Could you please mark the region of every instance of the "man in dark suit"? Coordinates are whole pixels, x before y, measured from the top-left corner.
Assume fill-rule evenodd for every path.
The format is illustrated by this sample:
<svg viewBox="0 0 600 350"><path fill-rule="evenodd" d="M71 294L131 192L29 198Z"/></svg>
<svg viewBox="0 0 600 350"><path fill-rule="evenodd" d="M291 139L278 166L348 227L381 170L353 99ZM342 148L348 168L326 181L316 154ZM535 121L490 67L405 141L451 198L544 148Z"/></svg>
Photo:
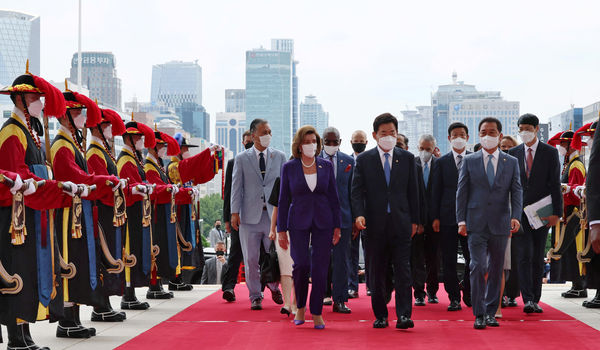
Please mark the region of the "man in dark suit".
<svg viewBox="0 0 600 350"><path fill-rule="evenodd" d="M239 236L239 231L231 228L230 222L231 216L230 204L232 176L235 157L228 161L226 169L226 174L224 190L223 215L225 222L226 232L230 234L231 242L229 255L222 283L223 299L232 302L236 300L234 290L237 280L239 267L243 259ZM248 130L243 133L242 139L242 143L247 150L253 146L251 132Z"/></svg>
<svg viewBox="0 0 600 350"><path fill-rule="evenodd" d="M590 230L590 239L593 250L595 254L588 265L588 272L587 279L589 288L597 288L596 295L592 300L583 302L583 306L590 308L600 308L600 213L600 135L595 135L595 131L598 127L598 122L595 122L590 129L594 130L591 136L594 139L587 142L592 144L586 180L586 192L587 214Z"/></svg>
<svg viewBox="0 0 600 350"><path fill-rule="evenodd" d="M341 138L338 130L333 127L328 127L323 132L323 150L319 156L333 163L342 219L341 228L341 237L339 243L333 247L332 251L331 262L332 266L331 273L332 294L333 304L333 312L344 313L351 313L351 309L344 304L348 301L348 275L347 262L349 255L353 224L350 195L351 191L352 178L354 167L354 159L350 156L339 151L339 147L341 144Z"/></svg>
<svg viewBox="0 0 600 350"><path fill-rule="evenodd" d="M436 140L432 135L426 134L421 136L418 142L419 157L415 158L419 183L420 213L421 223L418 227L418 233L412 238L411 253L411 265L415 302L414 306L425 306L425 294L428 298L428 302L435 304L439 302L436 295L439 288L438 275L438 271L439 233L433 231L432 227L431 202L431 194L433 178L432 174L435 172L436 160L432 155L436 147ZM425 283L427 283L427 295L425 291Z"/></svg>
<svg viewBox="0 0 600 350"><path fill-rule="evenodd" d="M468 242L471 255L471 290L473 306L473 313L476 317L474 325L474 329L483 329L487 326L498 327L499 325L495 317L499 302L504 259L509 235L519 230L519 219L522 213L522 190L520 182L519 167L517 159L499 150L499 142L502 137L502 125L497 118L483 118L479 124L479 135L483 149L465 157L460 173L456 197L456 216L458 223L458 233L463 236L468 236Z"/></svg>
<svg viewBox="0 0 600 350"><path fill-rule="evenodd" d="M450 301L447 311L457 311L462 309L461 304L460 284L457 274L457 258L459 241L465 262L462 287L463 291L463 300L467 306L471 306L470 273L469 267L470 261L470 254L466 237L458 235L458 230L455 207L458 178L459 173L466 155L472 153L466 150L466 145L469 138L468 127L462 123L456 122L450 125L448 129L448 139L452 147L451 151L438 159L432 177L432 186L431 215L433 219L432 228L435 232L440 232L444 286Z"/></svg>
<svg viewBox="0 0 600 350"><path fill-rule="evenodd" d="M388 313L386 304L385 277L388 264L391 260L394 269L395 297L396 312L398 319L396 327L402 329L413 328L415 323L410 319L412 311L410 256L410 240L416 233L419 217L418 183L414 156L408 152L395 147L397 134L398 121L393 115L386 113L376 117L373 126L373 137L377 140L378 146L357 156L352 187L352 207L356 228L362 230L369 228L369 241L367 247L367 257L371 290L371 302L375 317L374 328L384 328L388 326Z"/></svg>
<svg viewBox="0 0 600 350"><path fill-rule="evenodd" d="M560 166L557 149L539 141L537 134L539 130L539 120L534 114L524 114L518 119L519 134L524 143L509 150L509 154L517 158L520 170L521 181L523 188L523 207L536 202L549 195L552 197L553 215L541 219L549 221L547 225L535 230L531 226L524 212L522 216L522 225L524 234L514 236L515 246L519 248L517 253L519 281L522 296L525 304L523 311L527 313L540 313L544 311L538 304L541 298L542 282L546 242L549 228L553 226L558 222L563 210L563 202L560 183Z"/></svg>
<svg viewBox="0 0 600 350"><path fill-rule="evenodd" d="M226 272L227 267L227 263L224 256L225 250L225 243L222 241L220 241L215 244L215 248L216 256L208 259L205 264L201 280L201 284L220 284L224 277Z"/></svg>

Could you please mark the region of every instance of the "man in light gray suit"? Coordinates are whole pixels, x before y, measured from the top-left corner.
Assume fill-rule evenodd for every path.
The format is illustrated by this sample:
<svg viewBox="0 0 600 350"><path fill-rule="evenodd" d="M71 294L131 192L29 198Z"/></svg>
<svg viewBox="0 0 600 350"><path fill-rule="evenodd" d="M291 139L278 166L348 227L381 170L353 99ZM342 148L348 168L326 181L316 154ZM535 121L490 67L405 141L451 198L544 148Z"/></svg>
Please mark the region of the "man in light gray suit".
<svg viewBox="0 0 600 350"><path fill-rule="evenodd" d="M468 244L471 255L470 268L471 293L473 312L476 317L474 329L483 329L487 326L496 327L500 326L494 317L499 305L502 272L507 242L510 234L518 231L520 224L519 220L522 209L522 190L518 163L518 159L498 150L499 141L502 137L502 125L497 118L483 118L479 124L479 134L483 150L465 156L460 173L456 198L456 211L459 235L468 236ZM485 278L487 272L487 283Z"/></svg>
<svg viewBox="0 0 600 350"><path fill-rule="evenodd" d="M280 176L281 168L287 159L284 153L269 147L271 136L271 130L267 121L263 119L254 119L250 126L254 146L236 156L233 170L231 196L231 226L239 232L245 268L245 276L250 298L252 310L262 310L262 298L259 261L261 242L267 252L271 243L269 239L270 223L273 208L268 202L275 180ZM276 282L268 285L274 301L279 304L284 303Z"/></svg>

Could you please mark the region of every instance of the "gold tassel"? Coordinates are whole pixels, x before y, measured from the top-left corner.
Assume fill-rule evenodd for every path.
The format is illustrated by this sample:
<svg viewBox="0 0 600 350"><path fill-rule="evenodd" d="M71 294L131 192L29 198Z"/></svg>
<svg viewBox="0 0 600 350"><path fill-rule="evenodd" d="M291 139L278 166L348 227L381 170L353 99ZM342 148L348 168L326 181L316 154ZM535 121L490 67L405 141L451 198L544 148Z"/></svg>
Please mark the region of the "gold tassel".
<svg viewBox="0 0 600 350"><path fill-rule="evenodd" d="M126 221L127 217L126 212L126 205L123 193L122 194L122 189L119 188L118 190L113 192L114 194L114 206L113 227L119 227L124 225Z"/></svg>
<svg viewBox="0 0 600 350"><path fill-rule="evenodd" d="M176 209L177 209L175 201L175 197L173 194L171 197L170 220L170 223L176 223L177 219L177 214Z"/></svg>
<svg viewBox="0 0 600 350"><path fill-rule="evenodd" d="M9 230L11 234L11 244L16 245L21 245L25 243L25 237L27 234L25 223L25 212L24 201L22 192L18 192L13 196L12 207L12 214L11 225Z"/></svg>
<svg viewBox="0 0 600 350"><path fill-rule="evenodd" d="M142 223L143 227L149 227L151 223L151 208L150 201L148 196L147 196L142 200L143 210Z"/></svg>
<svg viewBox="0 0 600 350"><path fill-rule="evenodd" d="M81 218L82 212L82 205L81 198L77 195L73 197L73 205L72 203L73 213L72 218L71 237L74 239L78 239L82 237L82 222Z"/></svg>

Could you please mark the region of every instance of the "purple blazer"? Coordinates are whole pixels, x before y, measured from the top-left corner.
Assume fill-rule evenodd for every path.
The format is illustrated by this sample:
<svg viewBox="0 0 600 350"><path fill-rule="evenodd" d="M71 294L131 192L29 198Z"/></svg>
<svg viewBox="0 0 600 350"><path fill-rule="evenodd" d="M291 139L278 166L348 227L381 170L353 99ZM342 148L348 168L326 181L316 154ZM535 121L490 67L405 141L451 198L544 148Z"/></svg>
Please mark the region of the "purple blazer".
<svg viewBox="0 0 600 350"><path fill-rule="evenodd" d="M317 176L317 184L314 191L310 191L303 172L303 166L300 159L294 159L284 163L281 171L279 204L278 211L278 232L293 230L306 230L314 226L319 229L332 229L341 227L341 214L336 182L334 175L333 166L329 161L316 156Z"/></svg>

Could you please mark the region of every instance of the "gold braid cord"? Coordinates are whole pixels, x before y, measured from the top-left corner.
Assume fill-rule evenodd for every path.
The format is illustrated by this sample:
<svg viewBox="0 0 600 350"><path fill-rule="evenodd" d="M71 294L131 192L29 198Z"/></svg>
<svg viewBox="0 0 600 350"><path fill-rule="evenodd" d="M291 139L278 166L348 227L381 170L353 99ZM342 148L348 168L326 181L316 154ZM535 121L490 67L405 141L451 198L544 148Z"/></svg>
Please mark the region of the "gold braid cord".
<svg viewBox="0 0 600 350"><path fill-rule="evenodd" d="M170 218L170 223L172 223L172 224L177 222L177 208L175 200L175 195L172 195L171 198Z"/></svg>
<svg viewBox="0 0 600 350"><path fill-rule="evenodd" d="M142 201L143 210L142 223L143 227L149 227L151 223L151 204L150 199L148 195L146 195Z"/></svg>
<svg viewBox="0 0 600 350"><path fill-rule="evenodd" d="M24 198L23 193L19 191L13 196L12 205L12 216L10 229L11 237L11 243L14 245L21 245L25 243L25 237L27 234L25 223L25 215Z"/></svg>
<svg viewBox="0 0 600 350"><path fill-rule="evenodd" d="M75 195L72 200L72 213L73 213L72 217L71 238L78 239L82 237L82 214L83 208L81 198L79 195Z"/></svg>

